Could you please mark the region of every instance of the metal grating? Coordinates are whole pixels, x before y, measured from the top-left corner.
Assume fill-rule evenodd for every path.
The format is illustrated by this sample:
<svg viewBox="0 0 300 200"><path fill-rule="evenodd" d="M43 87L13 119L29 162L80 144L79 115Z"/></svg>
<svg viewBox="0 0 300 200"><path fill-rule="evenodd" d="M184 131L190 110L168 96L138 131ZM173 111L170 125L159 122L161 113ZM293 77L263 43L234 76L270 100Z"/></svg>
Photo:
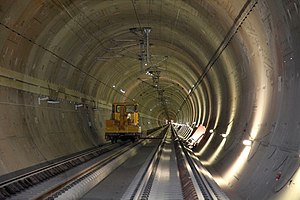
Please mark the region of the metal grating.
<svg viewBox="0 0 300 200"><path fill-rule="evenodd" d="M175 151L172 142L171 136L172 135L168 134L162 153L155 175L151 189L148 199L152 200L163 199L168 199L172 200L177 199L183 199L183 196L178 172L177 163L175 155Z"/></svg>

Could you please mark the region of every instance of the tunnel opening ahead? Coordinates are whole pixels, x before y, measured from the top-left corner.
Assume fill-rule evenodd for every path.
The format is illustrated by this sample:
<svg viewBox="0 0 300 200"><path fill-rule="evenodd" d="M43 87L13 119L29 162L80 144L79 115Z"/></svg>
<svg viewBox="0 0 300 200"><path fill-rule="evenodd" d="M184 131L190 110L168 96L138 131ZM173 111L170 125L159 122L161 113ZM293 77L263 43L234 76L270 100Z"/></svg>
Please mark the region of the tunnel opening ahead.
<svg viewBox="0 0 300 200"><path fill-rule="evenodd" d="M299 96L299 55L300 50L299 17L299 0L196 1L147 0L79 1L62 0L40 1L25 0L27 1L1 1L0 6L0 47L1 51L0 66L0 109L3 114L0 120L0 176L2 176L83 151L105 143L105 121L111 117L111 105L115 102L139 103L139 123L143 132L169 123L176 124L180 130L184 130L183 137L187 142L193 140L199 127L206 126L205 132L192 148L195 154L208 169L214 172L218 184L225 188L229 188L243 199L296 199L300 196L299 192L299 112L297 108Z"/></svg>

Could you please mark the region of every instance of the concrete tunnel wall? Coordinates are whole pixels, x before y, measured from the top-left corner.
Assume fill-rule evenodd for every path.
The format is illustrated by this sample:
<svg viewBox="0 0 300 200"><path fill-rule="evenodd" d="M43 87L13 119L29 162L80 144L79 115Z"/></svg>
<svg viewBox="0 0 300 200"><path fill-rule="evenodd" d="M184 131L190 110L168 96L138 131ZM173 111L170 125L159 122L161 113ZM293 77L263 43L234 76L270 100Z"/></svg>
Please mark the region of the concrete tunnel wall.
<svg viewBox="0 0 300 200"><path fill-rule="evenodd" d="M230 28L232 23L246 1L166 1L153 1L151 5L156 9L165 6L162 12L164 17L160 33L155 32L156 22L152 22L155 53L168 53L170 58L167 64L170 76L183 76L178 78L161 77L162 83L175 83L164 93L174 100L174 106L170 108L170 115L179 122L203 124L214 131L195 150L205 166L222 177L216 181L242 199L299 199L299 144L300 110L298 106L300 91L299 85L300 19L299 10L300 2L296 0L262 0L258 2L204 80L180 110L177 110L192 85L203 72L201 66L205 66L211 56ZM0 37L1 58L0 97L1 101L0 108L2 115L0 119L0 175L1 175L84 150L103 143L103 132L104 120L110 117L110 102L115 101L122 101L132 94L142 105L142 112L148 114L149 108L153 108L153 114L145 115L142 121L144 129L152 128L164 120L162 109L156 108L154 98L150 98L148 88L140 85L133 77L138 76L139 65L124 59L124 63L134 67L132 71L112 59L101 65L94 62L94 56L101 53L93 44L99 42L99 46L108 44L101 31L90 29L91 23L83 27L86 19L79 13L90 11L91 18L96 10L105 7L102 11L102 17L97 18L103 30L115 35L131 27L135 20L131 5L123 1L102 1L99 5L94 1L74 1L69 13L61 11L59 1L35 1L2 1L0 9L1 22ZM128 89L125 96L108 85L113 83L112 80L118 80L123 87ZM157 17L154 13L149 19L140 11L140 22L147 24ZM45 101L38 102L38 98L47 96L61 102L57 104L49 104ZM73 15L76 10L79 14L76 23L66 20L68 15ZM141 11L147 7L146 1L134 1ZM184 16L177 27L171 25L180 15ZM252 147L243 145L243 139L252 139ZM70 1L60 1L67 5ZM275 180L279 173L281 179ZM75 105L84 105L75 109ZM111 18L113 24L106 18ZM202 22L205 29L201 29ZM168 33L175 29L173 34Z"/></svg>

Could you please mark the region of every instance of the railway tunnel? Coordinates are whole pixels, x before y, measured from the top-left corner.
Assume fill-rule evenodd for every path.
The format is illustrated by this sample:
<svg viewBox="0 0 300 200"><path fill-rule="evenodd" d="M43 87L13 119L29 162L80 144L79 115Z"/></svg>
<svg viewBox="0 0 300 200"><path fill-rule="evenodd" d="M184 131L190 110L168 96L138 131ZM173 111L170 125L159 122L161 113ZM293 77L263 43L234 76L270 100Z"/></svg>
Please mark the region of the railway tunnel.
<svg viewBox="0 0 300 200"><path fill-rule="evenodd" d="M205 167L216 175L215 179L218 184L242 199L299 199L300 195L299 147L300 137L300 110L298 105L300 97L299 70L300 27L299 0L217 0L213 1L199 0L15 0L0 0L0 47L1 51L0 66L0 175L2 180L53 160L68 156L105 143L104 134L105 119L110 118L112 102L134 102L139 104L140 124L143 130L151 129L171 122L183 127L189 126L193 129L203 124L208 130L199 144L193 150Z"/></svg>

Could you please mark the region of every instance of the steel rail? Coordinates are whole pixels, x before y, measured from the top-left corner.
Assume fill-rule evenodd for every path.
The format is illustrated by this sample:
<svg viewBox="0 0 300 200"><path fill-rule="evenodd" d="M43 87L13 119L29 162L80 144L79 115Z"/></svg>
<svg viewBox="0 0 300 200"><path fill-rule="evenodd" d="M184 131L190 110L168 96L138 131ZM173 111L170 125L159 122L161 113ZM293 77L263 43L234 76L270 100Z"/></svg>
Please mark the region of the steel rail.
<svg viewBox="0 0 300 200"><path fill-rule="evenodd" d="M51 161L50 165L40 167L39 169L35 169L31 171L5 180L0 183L0 199L13 199L17 197L29 193L27 192L33 190L36 188L43 187L39 185L44 185L45 182L48 182L54 178L57 179L58 176L63 173L69 173L68 171L80 166L85 163L94 161L92 160L110 151L114 151L116 149L120 147L120 143L118 144L106 144L98 148L89 150L55 162ZM121 146L127 145L130 143L122 143Z"/></svg>
<svg viewBox="0 0 300 200"><path fill-rule="evenodd" d="M57 185L53 188L34 199L40 200L45 199L47 199L45 198L51 199L59 196L62 192L66 191L66 189L70 189L72 186L78 184L78 180L82 181L82 179L91 174L95 171L103 167L108 164L112 161L132 148L132 146L135 146L139 144L139 141L138 143L132 144L128 146L124 149L124 148L119 151L116 152L108 157L93 165L86 168L85 169L74 176L68 179L64 182ZM66 188L66 186L70 186L68 187Z"/></svg>
<svg viewBox="0 0 300 200"><path fill-rule="evenodd" d="M44 199L76 199L80 198L100 182L113 171L123 163L130 157L137 153L137 149L146 143L146 140L139 140L138 142L134 143L106 158L83 170L74 176L67 180L61 183L54 188L48 191L36 198L37 200Z"/></svg>
<svg viewBox="0 0 300 200"><path fill-rule="evenodd" d="M6 180L0 183L0 195L1 199L5 199L11 197L32 187L42 182L68 170L90 160L102 154L119 147L116 145L107 144L109 145L104 145L95 149L92 149L64 159L50 164L23 174L17 176Z"/></svg>
<svg viewBox="0 0 300 200"><path fill-rule="evenodd" d="M183 153L190 168L192 172L192 176L194 177L203 196L205 200L230 200L227 196L216 183L213 179L212 176L208 176L207 174L210 174L201 164L198 158L192 154L190 152L183 144L182 141L178 140L179 143ZM177 134L174 128L172 127L173 131L177 138ZM204 171L207 173L202 173Z"/></svg>

